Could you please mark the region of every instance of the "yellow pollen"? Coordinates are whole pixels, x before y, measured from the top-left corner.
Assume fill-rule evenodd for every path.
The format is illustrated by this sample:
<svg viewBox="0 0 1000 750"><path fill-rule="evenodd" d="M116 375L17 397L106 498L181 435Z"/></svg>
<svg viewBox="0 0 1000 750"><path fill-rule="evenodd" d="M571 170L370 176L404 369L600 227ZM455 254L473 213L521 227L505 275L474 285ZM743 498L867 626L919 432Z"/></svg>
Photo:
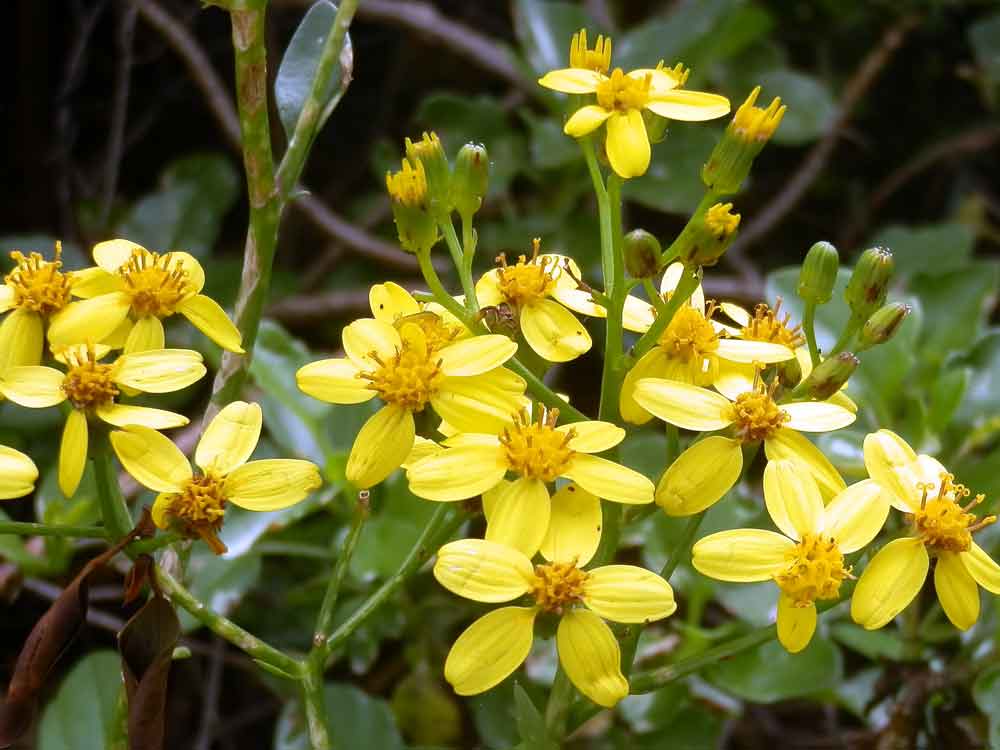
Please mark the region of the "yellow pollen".
<svg viewBox="0 0 1000 750"><path fill-rule="evenodd" d="M169 502L169 513L178 520L185 534L192 537L200 537L209 545L216 554L223 554L227 548L217 536L222 527L227 502L224 492L224 478L211 474L200 475L189 479L181 492L172 496Z"/></svg>
<svg viewBox="0 0 1000 750"><path fill-rule="evenodd" d="M575 452L568 446L575 434L572 429L566 432L557 431L555 427L558 417L558 409L552 409L541 414L537 422L531 422L526 412L516 416L514 426L505 429L499 439L505 451L508 467L523 477L539 479L545 482L551 482L565 473Z"/></svg>
<svg viewBox="0 0 1000 750"><path fill-rule="evenodd" d="M753 319L741 329L741 339L752 340L781 344L794 349L806 343L800 324L790 325L790 314L786 312L783 316L779 317L782 304L782 300L779 296L773 309L766 304L759 304L755 306Z"/></svg>
<svg viewBox="0 0 1000 750"><path fill-rule="evenodd" d="M190 280L188 271L184 269L182 260L171 253L161 254L137 247L128 260L118 271L124 282L126 292L130 295L132 311L139 317L154 316L160 318L171 316L182 301L196 292Z"/></svg>
<svg viewBox="0 0 1000 750"><path fill-rule="evenodd" d="M619 111L640 110L645 107L649 99L649 91L652 77L648 75L642 79L638 79L625 75L621 68L615 68L610 77L598 84L596 92L598 104L605 110L615 110Z"/></svg>
<svg viewBox="0 0 1000 750"><path fill-rule="evenodd" d="M611 38L602 35L598 36L593 50L589 50L586 29L582 29L572 36L569 59L571 68L579 68L592 70L604 74L609 70L611 60L612 46Z"/></svg>
<svg viewBox="0 0 1000 750"><path fill-rule="evenodd" d="M666 353L668 357L688 363L701 363L714 357L719 345L719 338L709 319L714 309L710 307L707 316L689 305L682 305L676 312L670 323L659 338L658 344Z"/></svg>
<svg viewBox="0 0 1000 750"><path fill-rule="evenodd" d="M785 554L789 564L785 571L775 576L776 582L783 592L793 599L796 606L805 607L817 600L837 599L839 592L839 588L844 579L851 578L851 569L844 566L844 557L833 538L807 533L796 546Z"/></svg>
<svg viewBox="0 0 1000 750"><path fill-rule="evenodd" d="M443 377L440 366L440 360L433 349L429 347L417 347L409 345L404 340L404 344L392 358L383 362L373 351L370 356L378 363L378 368L371 372L362 372L358 376L370 381L369 387L376 391L384 402L395 404L413 412L420 412L436 393Z"/></svg>
<svg viewBox="0 0 1000 750"><path fill-rule="evenodd" d="M567 608L582 601L584 589L588 574L577 567L574 562L541 564L535 566L535 578L530 594L535 598L537 606L545 611L561 614Z"/></svg>
<svg viewBox="0 0 1000 750"><path fill-rule="evenodd" d="M755 106L755 102L760 92L760 86L757 86L739 108L734 116L731 126L733 132L746 141L757 141L764 142L769 140L780 124L787 107L781 104L780 98L776 97L765 110Z"/></svg>
<svg viewBox="0 0 1000 750"><path fill-rule="evenodd" d="M387 172L386 177L386 186L391 199L410 208L425 208L427 203L427 183L425 170L421 161L415 159L415 164L404 157L401 170L395 173Z"/></svg>
<svg viewBox="0 0 1000 750"><path fill-rule="evenodd" d="M518 262L512 266L507 265L506 255L502 253L496 260L501 266L498 272L498 283L500 292L507 301L519 307L548 296L555 286L556 261L552 259L539 259L540 240L536 237L533 241L533 251L530 259L523 255L519 256Z"/></svg>
<svg viewBox="0 0 1000 750"><path fill-rule="evenodd" d="M773 397L777 384L776 380L766 387L760 382L758 373L754 390L740 394L731 405L730 417L733 421L736 438L740 443L751 443L764 440L773 435L789 419L789 415L776 404Z"/></svg>
<svg viewBox="0 0 1000 750"><path fill-rule="evenodd" d="M5 284L14 291L14 306L47 316L51 315L59 311L69 303L71 295L69 274L60 271L61 265L61 241L56 241L53 261L45 261L41 254L33 252L26 256L17 250L9 253L16 266L4 279Z"/></svg>
<svg viewBox="0 0 1000 750"><path fill-rule="evenodd" d="M61 387L68 400L76 409L86 409L111 403L120 392L113 379L114 365L100 364L93 349L80 349L67 354L67 364L68 370Z"/></svg>
<svg viewBox="0 0 1000 750"><path fill-rule="evenodd" d="M984 495L978 494L964 507L958 503L972 493L965 486L954 482L954 475L942 472L935 496L929 496L936 489L933 483L918 483L917 487L922 491L921 507L912 516L912 524L926 546L936 551L961 552L968 551L972 544L972 534L997 520L993 514L980 520L969 511L984 500Z"/></svg>
<svg viewBox="0 0 1000 750"><path fill-rule="evenodd" d="M732 213L733 203L716 203L707 210L704 221L706 229L720 240L725 239L735 233L740 223L741 215Z"/></svg>

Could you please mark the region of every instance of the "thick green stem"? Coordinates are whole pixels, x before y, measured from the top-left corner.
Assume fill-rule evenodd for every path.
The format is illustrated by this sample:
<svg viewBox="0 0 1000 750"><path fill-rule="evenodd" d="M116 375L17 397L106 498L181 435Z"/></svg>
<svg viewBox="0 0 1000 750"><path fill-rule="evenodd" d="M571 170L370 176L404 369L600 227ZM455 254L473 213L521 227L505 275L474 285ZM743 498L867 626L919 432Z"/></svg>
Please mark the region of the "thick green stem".
<svg viewBox="0 0 1000 750"><path fill-rule="evenodd" d="M314 670L306 668L303 673L300 682L306 719L306 726L310 741L310 750L332 750L333 746L330 734L325 700L322 670L317 674Z"/></svg>
<svg viewBox="0 0 1000 750"><path fill-rule="evenodd" d="M659 315L664 314L667 308L663 297L656 288L651 279L646 278L641 281L651 304Z"/></svg>
<svg viewBox="0 0 1000 750"><path fill-rule="evenodd" d="M857 332L863 324L864 320L859 320L852 315L834 346L827 354L827 358L833 357L845 350L849 347Z"/></svg>
<svg viewBox="0 0 1000 750"><path fill-rule="evenodd" d="M459 242L450 215L438 221L460 280L469 314L473 315L479 310L471 274L471 264L466 271L466 254Z"/></svg>
<svg viewBox="0 0 1000 750"><path fill-rule="evenodd" d="M602 257L609 256L605 264L610 270L612 276L604 278L605 290L611 304L607 311L604 359L602 375L599 419L617 423L620 418L618 406L622 382L625 374L623 358L623 311L627 290L624 277L624 264L622 248L621 197L622 180L613 173L608 179L606 204L608 204L607 218L601 213L602 231ZM605 219L610 223L608 231L603 231ZM605 240L605 235L610 235L610 243Z"/></svg>
<svg viewBox="0 0 1000 750"><path fill-rule="evenodd" d="M820 362L820 353L817 345L815 333L815 321L816 303L810 300L806 300L804 308L802 326L807 343L812 365L815 368Z"/></svg>

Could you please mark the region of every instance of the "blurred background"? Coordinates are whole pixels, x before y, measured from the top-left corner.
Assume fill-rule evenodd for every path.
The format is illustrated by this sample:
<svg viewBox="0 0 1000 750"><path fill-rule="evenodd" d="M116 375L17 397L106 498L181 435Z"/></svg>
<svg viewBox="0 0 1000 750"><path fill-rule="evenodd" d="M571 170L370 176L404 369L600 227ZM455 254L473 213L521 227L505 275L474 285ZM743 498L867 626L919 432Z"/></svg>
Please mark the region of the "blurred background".
<svg viewBox="0 0 1000 750"><path fill-rule="evenodd" d="M613 36L615 64L627 69L681 61L692 68L687 87L721 93L738 106L757 83L763 104L780 95L789 111L734 206L743 217L740 237L705 282L709 296L753 303L781 295L794 308L795 265L817 239L835 243L845 264L871 244L889 245L897 255L898 293L918 308L899 340L865 362L852 391L868 416L825 446L849 477L858 473L860 437L874 426L893 426L930 446L954 446L965 482L994 499L1000 492L1000 334L992 328L1000 253L1000 11L996 2L710 0L546 2L362 0L353 28L354 81L315 144L299 201L284 215L267 322L261 332L251 392L265 407L269 436L262 449L314 457L335 480L365 408L318 405L295 392L293 374L300 364L337 349L342 325L367 313L368 287L387 278L419 289L415 260L398 249L384 186L385 170L398 168L403 138L433 128L452 155L469 139L485 143L491 158L490 194L477 219L481 271L500 253L528 252L535 236L545 249L575 256L591 280L599 278L597 217L586 169L574 142L562 134L563 101L534 83L541 72L566 65L570 35L581 27ZM232 51L227 13L190 0L20 0L5 4L4 87L0 271L11 249L48 253L61 238L68 268L81 267L94 242L119 235L158 250L185 249L206 261L209 294L231 306L238 284L247 214L234 108ZM864 715L900 672L877 670L842 695L843 686L890 655L892 644L859 642L853 630L819 639L809 667L776 653L707 681L628 701L602 745L580 738L578 747L876 747ZM509 747L517 742L509 717L510 685L475 701L457 701L439 679L443 654L474 608L447 596L425 575L359 633L333 672L332 700L347 747ZM303 646L331 559L327 541L341 533L349 504L334 482L307 503L261 520L227 515L225 560L195 552L190 563L195 591L265 637L287 647ZM189 638L194 656L175 667L170 710L170 741L184 748L306 747L287 687L202 632ZM703 194L698 172L726 123L673 123L646 176L627 183L625 229L643 227L669 243ZM89 748L85 738L100 735L101 707L117 688L100 683L121 617L115 578L95 589L95 620L62 666L80 665L55 697L68 703L42 727L39 748ZM25 635L87 550L76 543L0 538L0 591L11 604L0 617L0 678L5 679ZM351 571L355 598L394 570L429 511L397 485L399 498L370 523ZM93 497L64 501L50 472L35 497L3 506L12 519L85 524L97 516ZM28 448L40 466L52 460L58 416L28 412L0 405L0 442ZM938 713L935 748L984 747L984 706L966 690ZM595 411L601 358L600 346L552 381L586 411ZM269 0L268 27L271 75L311 0ZM633 535L650 567L665 556L674 527L656 518ZM725 601L714 622L760 618L750 597L726 599L725 588L685 590L687 596ZM627 458L655 472L659 436L638 436ZM165 406L197 413L207 396L207 382ZM219 355L187 328L177 327L167 340ZM835 334L840 310L833 304L820 315L820 341ZM655 661L677 636L661 630L646 655ZM276 154L285 147L277 115L271 123ZM528 675L543 677L552 666L542 654ZM1000 679L985 692L1000 713ZM996 638L996 611L987 617L987 638Z"/></svg>

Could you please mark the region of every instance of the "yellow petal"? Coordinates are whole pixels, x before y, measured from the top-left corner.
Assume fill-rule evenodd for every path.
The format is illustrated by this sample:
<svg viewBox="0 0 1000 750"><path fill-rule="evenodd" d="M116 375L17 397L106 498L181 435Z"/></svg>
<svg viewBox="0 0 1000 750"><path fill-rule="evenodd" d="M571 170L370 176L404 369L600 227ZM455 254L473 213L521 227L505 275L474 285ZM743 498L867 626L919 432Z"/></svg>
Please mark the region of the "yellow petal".
<svg viewBox="0 0 1000 750"><path fill-rule="evenodd" d="M0 500L18 498L31 492L38 477L38 471L33 461L26 455L14 449L0 445Z"/></svg>
<svg viewBox="0 0 1000 750"><path fill-rule="evenodd" d="M373 285L369 293L369 303L373 315L377 320L392 325L397 318L415 314L420 312L419 303L401 286L393 282Z"/></svg>
<svg viewBox="0 0 1000 750"><path fill-rule="evenodd" d="M734 401L742 394L753 391L753 385L757 370L753 364L738 363L730 360L720 359L718 371L712 383L713 387L728 398Z"/></svg>
<svg viewBox="0 0 1000 750"><path fill-rule="evenodd" d="M599 497L612 501L628 504L643 504L653 502L654 487L651 481L640 473L609 460L583 453L577 453L571 458L569 466L564 472L564 476L574 481L584 489Z"/></svg>
<svg viewBox="0 0 1000 750"><path fill-rule="evenodd" d="M867 435L864 441L865 466L870 476L892 494L902 506L912 512L920 508L921 493L914 485L909 467L916 463L917 455L905 441L894 432L884 429Z"/></svg>
<svg viewBox="0 0 1000 750"><path fill-rule="evenodd" d="M506 300L499 287L498 269L494 268L484 274L476 284L475 290L477 299L481 307L498 305Z"/></svg>
<svg viewBox="0 0 1000 750"><path fill-rule="evenodd" d="M170 512L173 500L175 496L173 493L160 493L157 496L152 507L151 512L152 519L158 528L165 530L170 527Z"/></svg>
<svg viewBox="0 0 1000 750"><path fill-rule="evenodd" d="M623 327L627 330L639 333L643 333L649 329L655 320L655 310L651 304L629 294L626 298L623 310Z"/></svg>
<svg viewBox="0 0 1000 750"><path fill-rule="evenodd" d="M440 350L439 354L441 371L447 376L473 376L481 374L500 366L513 356L517 350L517 344L504 335L490 334L472 337L452 343Z"/></svg>
<svg viewBox="0 0 1000 750"><path fill-rule="evenodd" d="M49 341L54 345L61 346L90 342L100 342L114 332L125 319L131 306L130 297L124 292L116 292L72 303L51 318L48 334Z"/></svg>
<svg viewBox="0 0 1000 750"><path fill-rule="evenodd" d="M307 364L296 372L296 381L299 389L316 399L330 403L347 404L363 403L373 398L377 393L367 387L368 381L359 377L360 370L352 361L345 358L321 360Z"/></svg>
<svg viewBox="0 0 1000 750"><path fill-rule="evenodd" d="M635 388L637 383L644 378L663 378L668 366L668 360L666 354L660 346L654 346L650 351L643 355L625 375L619 397L619 409L623 420L631 424L642 425L651 419L652 415L635 401Z"/></svg>
<svg viewBox="0 0 1000 750"><path fill-rule="evenodd" d="M533 625L536 614L536 608L504 607L488 613L477 620L459 636L452 647L445 662L444 676L458 695L474 695L486 691L500 683L523 663L529 653L533 639Z"/></svg>
<svg viewBox="0 0 1000 750"><path fill-rule="evenodd" d="M163 325L159 318L151 315L138 319L130 329L124 344L124 350L126 354L155 350L161 350L165 348L165 335Z"/></svg>
<svg viewBox="0 0 1000 750"><path fill-rule="evenodd" d="M612 423L599 421L585 421L556 427L557 432L572 433L573 437L569 440L568 447L572 450L587 453L598 453L609 449L619 444L625 438L625 431Z"/></svg>
<svg viewBox="0 0 1000 750"><path fill-rule="evenodd" d="M460 378L446 378L441 381L438 392L431 397L431 405L441 418L460 431L486 431L499 432L504 426L512 423L513 415L524 409L528 402L523 392L513 392L490 387L489 381L479 376Z"/></svg>
<svg viewBox="0 0 1000 750"><path fill-rule="evenodd" d="M97 266L83 269L72 272L71 281L71 289L73 296L84 299L88 299L105 294L124 290L124 282L120 276Z"/></svg>
<svg viewBox="0 0 1000 750"><path fill-rule="evenodd" d="M581 289L562 287L558 286L552 291L551 296L566 307L576 312L593 317L606 318L607 310L595 302L591 292ZM563 276L559 278L569 278Z"/></svg>
<svg viewBox="0 0 1000 750"><path fill-rule="evenodd" d="M114 378L116 383L130 387L143 392L160 394L180 390L192 384L203 377L207 371L200 353L194 350L176 349L162 349L123 355L117 360Z"/></svg>
<svg viewBox="0 0 1000 750"><path fill-rule="evenodd" d="M564 133L575 138L580 138L592 132L602 125L614 113L596 105L586 105L577 110L567 121L564 126Z"/></svg>
<svg viewBox="0 0 1000 750"><path fill-rule="evenodd" d="M651 69L645 68L635 69L625 74L629 77L641 81L650 80L650 91L653 95L672 90L681 85L682 80L669 69L660 67Z"/></svg>
<svg viewBox="0 0 1000 750"><path fill-rule="evenodd" d="M681 279L685 272L685 266L680 262L673 262L667 267L661 280L660 288L661 294L668 298L676 289ZM705 308L704 292L700 283L687 301L692 307L704 314Z"/></svg>
<svg viewBox="0 0 1000 750"><path fill-rule="evenodd" d="M824 504L817 485L809 473L802 471L801 464L788 460L769 461L764 472L763 483L764 495L767 509L775 525L788 537L798 540L807 534L816 534L822 530L824 514Z"/></svg>
<svg viewBox="0 0 1000 750"><path fill-rule="evenodd" d="M45 343L42 318L38 314L20 308L12 311L0 324L0 375L9 368L23 366L35 366L40 364Z"/></svg>
<svg viewBox="0 0 1000 750"><path fill-rule="evenodd" d="M14 403L31 408L44 408L62 403L67 398L61 387L66 379L63 373L50 367L38 366L24 366L11 368L0 375L0 392Z"/></svg>
<svg viewBox="0 0 1000 750"><path fill-rule="evenodd" d="M74 409L69 412L62 435L58 464L58 484L64 495L69 498L75 494L84 472L88 453L88 428L86 416L80 411Z"/></svg>
<svg viewBox="0 0 1000 750"><path fill-rule="evenodd" d="M749 312L740 306L727 302L722 302L718 305L722 312L741 327L747 327L752 319Z"/></svg>
<svg viewBox="0 0 1000 750"><path fill-rule="evenodd" d="M700 387L677 381L654 378L648 378L637 381L634 397L638 404L661 419L682 428L703 432L721 429L731 424L730 414L731 410L730 401L720 394Z"/></svg>
<svg viewBox="0 0 1000 750"><path fill-rule="evenodd" d="M129 260L135 250L145 250L142 246L128 240L119 238L98 243L94 247L92 252L95 261L100 268L111 274L116 274L119 268Z"/></svg>
<svg viewBox="0 0 1000 750"><path fill-rule="evenodd" d="M628 694L630 685L619 669L621 658L619 645L608 625L596 615L584 609L572 609L565 613L561 619L557 632L557 648L560 662L569 678L579 691L598 705L612 707Z"/></svg>
<svg viewBox="0 0 1000 750"><path fill-rule="evenodd" d="M130 318L126 317L114 331L104 338L98 346L106 346L110 350L119 349L123 349L134 326L133 322Z"/></svg>
<svg viewBox="0 0 1000 750"><path fill-rule="evenodd" d="M658 92L652 100L647 103L646 108L663 117L686 121L705 121L724 116L730 111L730 104L727 98L714 94L703 92L676 89L671 91Z"/></svg>
<svg viewBox="0 0 1000 750"><path fill-rule="evenodd" d="M422 498L439 501L457 501L473 497L487 491L500 482L507 470L503 455L498 445L470 445L451 448L417 462L406 471L411 492Z"/></svg>
<svg viewBox="0 0 1000 750"><path fill-rule="evenodd" d="M298 503L323 484L318 468L312 462L294 459L266 459L246 463L234 469L225 480L224 491L228 499L237 506L254 511L272 511L282 509Z"/></svg>
<svg viewBox="0 0 1000 750"><path fill-rule="evenodd" d="M547 531L540 547L541 554L549 561L566 561L575 560L578 567L583 567L590 561L599 546L603 521L600 498L571 482L563 487L551 499L551 512Z"/></svg>
<svg viewBox="0 0 1000 750"><path fill-rule="evenodd" d="M670 516L689 516L708 508L723 497L737 482L742 471L743 459L741 447L735 440L720 436L709 436L693 444L676 459L662 476L656 489L655 501Z"/></svg>
<svg viewBox="0 0 1000 750"><path fill-rule="evenodd" d="M110 432L110 437L113 448L125 470L142 485L154 491L164 493L176 493L182 491L185 485L193 476L188 460L176 445L165 436L153 429L142 426L131 426L124 429Z"/></svg>
<svg viewBox="0 0 1000 750"><path fill-rule="evenodd" d="M589 350L592 345L591 337L584 327L575 316L559 303L549 299L539 299L525 306L521 311L521 329L526 341L537 353L550 362L563 362L572 360Z"/></svg>
<svg viewBox="0 0 1000 750"><path fill-rule="evenodd" d="M112 403L100 406L95 410L98 417L109 424L119 427L142 426L157 430L183 426L189 423L188 418L183 415L165 410L138 406Z"/></svg>
<svg viewBox="0 0 1000 750"><path fill-rule="evenodd" d="M182 301L177 310L212 341L225 350L239 354L243 354L242 341L242 334L223 309L216 301L206 295L196 294Z"/></svg>
<svg viewBox="0 0 1000 750"><path fill-rule="evenodd" d="M673 591L669 583L660 576L648 570L633 565L607 565L589 571L584 585L583 600L587 607L603 618L622 623L646 623L662 619L672 614L676 609Z"/></svg>
<svg viewBox="0 0 1000 750"><path fill-rule="evenodd" d="M799 461L813 476L825 501L828 501L846 487L846 483L822 452L807 438L794 430L782 428L765 441L765 452L768 460L790 459Z"/></svg>
<svg viewBox="0 0 1000 750"><path fill-rule="evenodd" d="M980 597L978 587L960 557L960 553L943 552L938 555L934 575L935 588L942 607L949 620L960 630L967 630L977 621L980 610Z"/></svg>
<svg viewBox="0 0 1000 750"><path fill-rule="evenodd" d="M186 281L185 290L188 295L193 296L198 294L202 291L205 281L205 275L204 270L199 261L192 254L182 251L171 251L165 254L169 268L175 268L179 265L186 275Z"/></svg>
<svg viewBox="0 0 1000 750"><path fill-rule="evenodd" d="M793 541L778 533L755 529L734 529L709 535L699 540L692 548L692 564L702 574L719 580L735 582L751 582L768 580L787 566L786 553L796 545Z"/></svg>
<svg viewBox="0 0 1000 750"><path fill-rule="evenodd" d="M237 401L227 405L213 418L202 434L195 453L195 464L206 471L210 470L219 475L226 475L248 460L256 447L262 428L262 412L259 404Z"/></svg>
<svg viewBox="0 0 1000 750"><path fill-rule="evenodd" d="M463 539L445 544L439 551L433 574L443 586L458 595L476 601L492 603L510 601L528 592L534 580L534 570L528 557L518 550L497 542L480 539Z"/></svg>
<svg viewBox="0 0 1000 750"><path fill-rule="evenodd" d="M961 560L977 583L992 593L1000 595L1000 566L976 543L972 542L971 548L966 552L960 554Z"/></svg>
<svg viewBox="0 0 1000 750"><path fill-rule="evenodd" d="M859 550L872 541L884 525L889 513L889 505L885 491L873 480L868 479L854 484L839 493L824 509L824 533L835 539L841 552L847 554Z"/></svg>
<svg viewBox="0 0 1000 750"><path fill-rule="evenodd" d="M809 643L815 631L817 619L817 612L814 604L810 603L806 606L796 606L795 600L782 592L779 597L777 612L777 629L779 641L789 653L797 653L805 648Z"/></svg>
<svg viewBox="0 0 1000 750"><path fill-rule="evenodd" d="M800 431L811 432L825 432L840 429L849 425L855 421L856 415L844 408L828 402L800 402L781 405L781 409L791 417L786 424L787 428Z"/></svg>
<svg viewBox="0 0 1000 750"><path fill-rule="evenodd" d="M367 420L355 439L346 467L346 478L359 488L366 489L379 483L401 465L413 448L415 433L415 425L412 413L396 405L385 406Z"/></svg>
<svg viewBox="0 0 1000 750"><path fill-rule="evenodd" d="M15 294L13 288L0 282L0 314L8 311L14 307L15 301Z"/></svg>
<svg viewBox="0 0 1000 750"><path fill-rule="evenodd" d="M494 498L485 536L486 539L518 550L530 558L537 552L549 527L551 503L548 490L544 483L540 480L521 477L508 484L503 491Z"/></svg>
<svg viewBox="0 0 1000 750"><path fill-rule="evenodd" d="M920 538L902 538L890 542L871 559L860 578L853 594L851 605L851 614L855 622L870 630L884 626L909 604L919 592L927 575L929 558Z"/></svg>
<svg viewBox="0 0 1000 750"><path fill-rule="evenodd" d="M595 92L599 84L607 77L593 70L578 68L568 68L547 72L538 82L541 86L564 93L577 94L582 94Z"/></svg>
<svg viewBox="0 0 1000 750"><path fill-rule="evenodd" d="M759 362L767 364L785 361L794 358L794 350L782 345L766 342L729 338L723 338L718 341L717 355L721 358L733 362L748 364Z"/></svg>
<svg viewBox="0 0 1000 750"><path fill-rule="evenodd" d="M643 175L648 168L651 155L651 149L644 122L641 112L636 109L630 109L623 113L615 113L607 121L607 130L606 149L609 162L616 173L621 177L626 179Z"/></svg>
<svg viewBox="0 0 1000 750"><path fill-rule="evenodd" d="M367 369L378 366L372 355L373 351L381 361L389 361L403 345L399 335L394 327L386 323L372 319L360 319L353 322L343 329L342 336L343 347L348 357L358 366Z"/></svg>

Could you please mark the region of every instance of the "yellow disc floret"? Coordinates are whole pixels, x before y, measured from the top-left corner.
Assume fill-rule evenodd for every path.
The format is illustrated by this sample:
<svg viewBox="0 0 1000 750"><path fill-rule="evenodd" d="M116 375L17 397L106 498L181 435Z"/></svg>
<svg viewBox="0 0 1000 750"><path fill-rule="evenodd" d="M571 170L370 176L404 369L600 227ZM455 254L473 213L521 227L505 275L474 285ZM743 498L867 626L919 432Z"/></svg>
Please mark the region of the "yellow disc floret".
<svg viewBox="0 0 1000 750"><path fill-rule="evenodd" d="M572 36L569 59L571 68L579 68L592 70L603 74L607 73L610 66L612 49L611 37L598 36L593 50L589 50L586 29L582 29Z"/></svg>
<svg viewBox="0 0 1000 750"><path fill-rule="evenodd" d="M532 422L525 412L517 416L513 426L506 428L500 438L509 468L523 477L539 479L545 482L552 482L565 472L575 452L567 446L574 436L574 431L560 432L555 429L559 411L553 408L541 414L537 422Z"/></svg>
<svg viewBox="0 0 1000 750"><path fill-rule="evenodd" d="M588 576L586 572L578 568L574 562L562 563L554 562L535 566L535 576L530 593L535 599L537 606L543 610L559 614L572 605L582 601L584 586Z"/></svg>
<svg viewBox="0 0 1000 750"><path fill-rule="evenodd" d="M359 376L370 381L369 387L376 391L385 402L395 404L411 411L420 412L437 392L443 378L439 359L434 350L425 345L414 345L404 336L404 343L394 356L384 361L373 351L370 355L379 366L370 372L362 372Z"/></svg>
<svg viewBox="0 0 1000 750"><path fill-rule="evenodd" d="M391 199L410 208L427 208L427 182L425 170L421 161L417 160L412 162L404 157L401 170L395 173L387 172L386 177L386 186Z"/></svg>
<svg viewBox="0 0 1000 750"><path fill-rule="evenodd" d="M222 526L227 502L224 492L224 479L209 473L192 477L185 485L182 492L172 495L169 499L166 512L178 522L185 534L202 538L217 555L226 552L226 547L217 536Z"/></svg>
<svg viewBox="0 0 1000 750"><path fill-rule="evenodd" d="M713 312L710 307L707 316L689 305L683 305L677 311L658 341L659 346L664 350L668 357L690 364L695 363L699 365L709 358L714 357L719 345L719 338L708 317Z"/></svg>
<svg viewBox="0 0 1000 750"><path fill-rule="evenodd" d="M66 358L68 370L61 387L70 403L77 409L86 409L110 403L120 392L113 379L114 366L100 363L93 349L78 348L67 353Z"/></svg>
<svg viewBox="0 0 1000 750"><path fill-rule="evenodd" d="M716 203L707 210L704 219L705 228L719 239L725 239L735 233L740 223L741 215L732 213L733 203Z"/></svg>
<svg viewBox="0 0 1000 750"><path fill-rule="evenodd" d="M991 515L979 520L969 511L984 500L984 495L978 494L965 506L959 506L959 500L968 497L971 493L965 486L954 482L954 476L949 473L942 473L934 497L928 496L935 488L933 484L917 484L923 495L920 509L913 514L912 522L916 531L928 547L935 551L966 552L972 547L972 533L997 521L996 516Z"/></svg>
<svg viewBox="0 0 1000 750"><path fill-rule="evenodd" d="M769 438L789 419L789 415L776 404L773 397L777 381L766 387L759 379L759 374L753 390L739 394L731 405L731 417L738 442L753 443Z"/></svg>
<svg viewBox="0 0 1000 750"><path fill-rule="evenodd" d="M768 342L784 345L790 348L794 349L804 344L805 340L800 324L790 325L790 314L786 312L782 317L780 315L782 300L779 296L773 309L768 304L759 304L755 306L753 318L741 330L741 339Z"/></svg>
<svg viewBox="0 0 1000 750"><path fill-rule="evenodd" d="M172 315L183 300L197 292L190 280L188 272L184 267L181 258L170 253L161 254L141 248L135 248L127 262L120 267L118 272L124 281L126 291L130 296L132 309L138 317L154 316L160 318Z"/></svg>
<svg viewBox="0 0 1000 750"><path fill-rule="evenodd" d="M755 141L764 142L769 140L780 124L787 107L781 104L780 98L775 97L765 110L755 106L756 100L760 92L760 86L757 86L737 111L730 127L735 134L746 141Z"/></svg>
<svg viewBox="0 0 1000 750"><path fill-rule="evenodd" d="M609 77L598 84L596 89L597 101L602 108L609 111L616 111L640 110L644 108L649 100L649 94L652 78L649 74L643 78L634 78L625 74L621 68L616 68Z"/></svg>
<svg viewBox="0 0 1000 750"><path fill-rule="evenodd" d="M793 599L797 606L807 606L817 600L836 599L839 595L839 587L844 580L851 577L850 568L845 567L844 558L834 539L806 532L799 543L785 554L790 563L784 571L775 577L776 582L783 592Z"/></svg>
<svg viewBox="0 0 1000 750"><path fill-rule="evenodd" d="M70 275L61 271L61 242L57 241L55 245L54 261L47 261L38 253L32 252L27 256L16 250L9 255L15 263L15 267L4 279L5 284L14 291L14 307L25 309L45 316L49 316L59 311L69 303L71 295Z"/></svg>
<svg viewBox="0 0 1000 750"><path fill-rule="evenodd" d="M556 260L539 257L540 239L534 238L531 258L521 255L515 265L508 265L505 253L500 255L495 259L502 265L498 271L498 285L500 292L508 302L521 306L548 296L555 287Z"/></svg>

